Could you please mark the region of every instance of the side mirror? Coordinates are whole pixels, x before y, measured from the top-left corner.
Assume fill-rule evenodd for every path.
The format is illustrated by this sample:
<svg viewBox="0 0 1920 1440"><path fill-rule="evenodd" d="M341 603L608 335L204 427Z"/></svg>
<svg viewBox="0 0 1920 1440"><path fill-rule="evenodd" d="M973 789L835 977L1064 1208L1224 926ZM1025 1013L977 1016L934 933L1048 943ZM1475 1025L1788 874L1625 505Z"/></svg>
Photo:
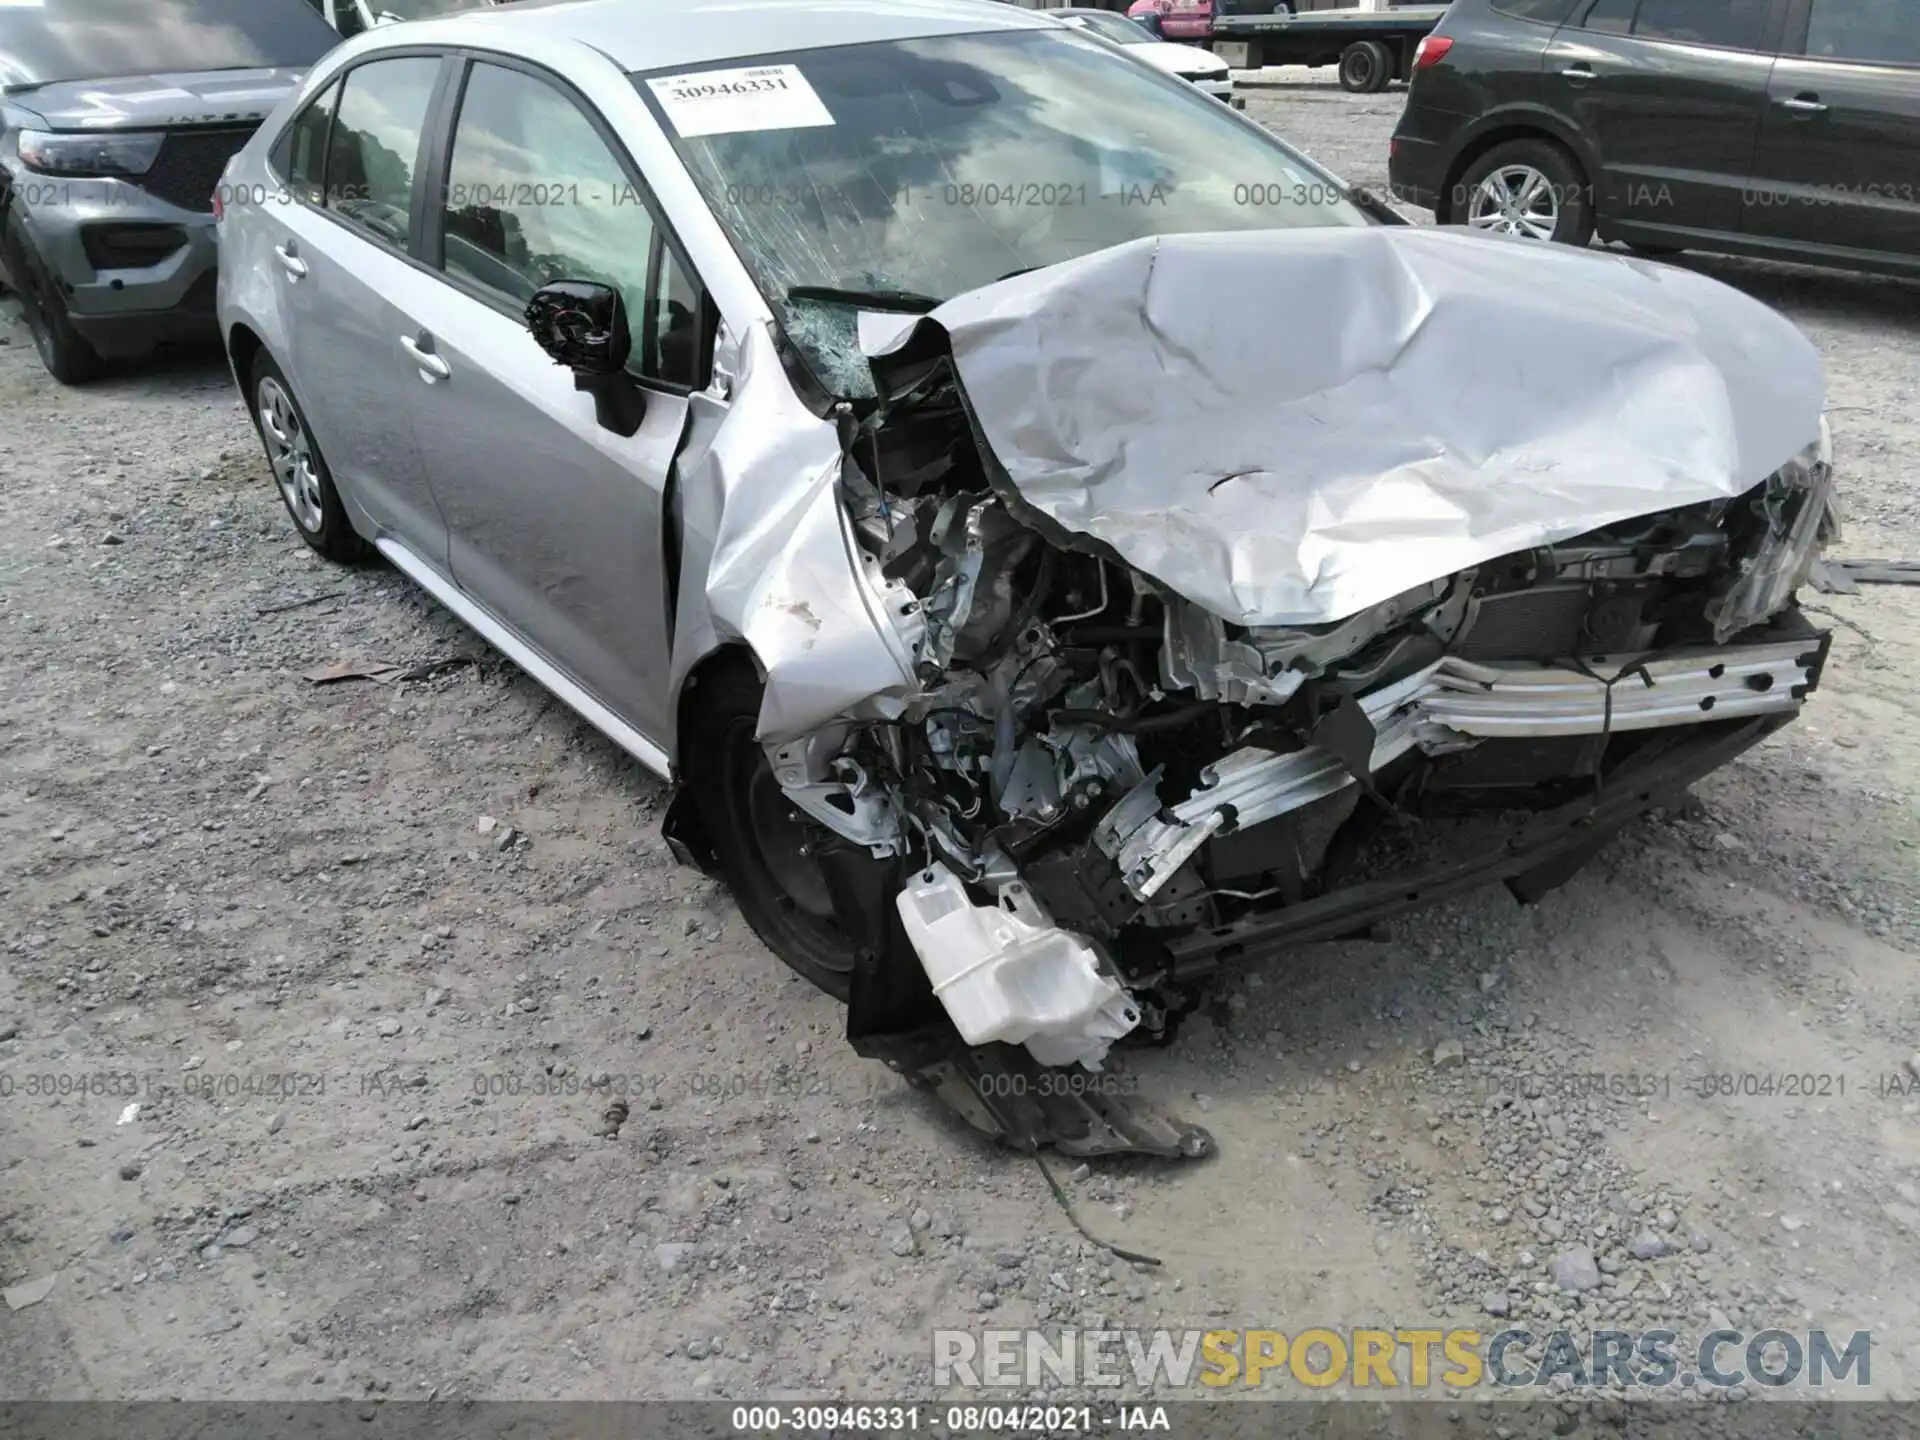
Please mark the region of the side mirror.
<svg viewBox="0 0 1920 1440"><path fill-rule="evenodd" d="M644 412L644 396L625 371L631 352L631 336L622 296L616 288L593 282L561 280L542 286L528 302L524 314L534 340L556 363L574 371L576 390L594 395L597 421L604 427L626 437L636 433Z"/></svg>

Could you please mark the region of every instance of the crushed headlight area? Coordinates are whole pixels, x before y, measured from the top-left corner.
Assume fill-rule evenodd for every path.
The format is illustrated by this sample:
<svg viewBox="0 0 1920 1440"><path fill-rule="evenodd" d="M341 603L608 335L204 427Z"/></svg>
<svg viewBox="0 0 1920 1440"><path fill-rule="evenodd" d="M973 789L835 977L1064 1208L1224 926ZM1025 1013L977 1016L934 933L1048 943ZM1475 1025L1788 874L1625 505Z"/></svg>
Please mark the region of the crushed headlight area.
<svg viewBox="0 0 1920 1440"><path fill-rule="evenodd" d="M1623 264L1572 273L1650 307L1649 283L1666 314L1565 318L1566 355L1477 390L1455 379L1518 300L1491 305L1488 248L1509 270L1563 259L1518 247L1462 248L1456 237L1360 233L1145 241L960 298L926 316L864 326L879 399L838 411L844 442L837 497L871 608L912 663L904 683L854 696L826 724L782 734L781 661L766 664L768 768L810 827L837 921L856 942L848 1037L1012 1144L1081 1153L1204 1154L1211 1138L1100 1077L1115 1046L1166 1043L1219 967L1311 941L1345 936L1473 886L1500 881L1528 902L1567 878L1614 833L1790 721L1818 685L1829 642L1793 601L1838 525L1817 364L1787 322L1712 282ZM1289 252L1306 287L1229 314L1188 314L1193 285ZM1210 362L1287 318L1324 353L1252 382ZM1574 417L1560 424L1543 407L1558 394ZM1596 410L1636 417L1603 430Z"/></svg>

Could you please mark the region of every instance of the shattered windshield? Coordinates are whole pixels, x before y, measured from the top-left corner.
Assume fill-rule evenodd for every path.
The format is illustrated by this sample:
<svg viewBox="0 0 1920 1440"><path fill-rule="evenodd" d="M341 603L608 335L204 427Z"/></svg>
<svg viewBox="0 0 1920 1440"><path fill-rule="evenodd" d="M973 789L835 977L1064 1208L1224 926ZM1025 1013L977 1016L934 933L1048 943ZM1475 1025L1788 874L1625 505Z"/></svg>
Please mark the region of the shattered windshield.
<svg viewBox="0 0 1920 1440"><path fill-rule="evenodd" d="M924 308L1007 276L1150 235L1370 223L1331 181L1217 101L1070 30L1049 28L874 43L776 55L635 78L760 288L822 380L843 395L871 394L873 384L855 338L858 297L879 293L901 308Z"/></svg>

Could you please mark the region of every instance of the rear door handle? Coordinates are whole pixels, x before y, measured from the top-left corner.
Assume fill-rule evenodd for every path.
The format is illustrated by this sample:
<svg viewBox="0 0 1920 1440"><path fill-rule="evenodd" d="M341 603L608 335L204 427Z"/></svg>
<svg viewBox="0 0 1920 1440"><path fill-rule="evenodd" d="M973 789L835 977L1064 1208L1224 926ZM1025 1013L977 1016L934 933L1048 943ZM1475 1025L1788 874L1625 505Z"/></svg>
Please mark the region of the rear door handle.
<svg viewBox="0 0 1920 1440"><path fill-rule="evenodd" d="M1579 62L1563 68L1559 73L1565 78L1576 80L1589 80L1597 78L1596 72L1586 62Z"/></svg>
<svg viewBox="0 0 1920 1440"><path fill-rule="evenodd" d="M309 268L306 262L299 257L296 243L290 241L274 248L274 252L283 270L291 277L296 280L303 278L308 274Z"/></svg>
<svg viewBox="0 0 1920 1440"><path fill-rule="evenodd" d="M1824 113L1828 110L1828 106L1818 100L1817 95L1801 94L1783 100L1779 102L1784 108L1795 113L1808 115Z"/></svg>
<svg viewBox="0 0 1920 1440"><path fill-rule="evenodd" d="M433 352L431 336L422 330L418 337L403 335L400 339L401 345L418 367L424 380L430 384L449 378L452 370L445 360Z"/></svg>

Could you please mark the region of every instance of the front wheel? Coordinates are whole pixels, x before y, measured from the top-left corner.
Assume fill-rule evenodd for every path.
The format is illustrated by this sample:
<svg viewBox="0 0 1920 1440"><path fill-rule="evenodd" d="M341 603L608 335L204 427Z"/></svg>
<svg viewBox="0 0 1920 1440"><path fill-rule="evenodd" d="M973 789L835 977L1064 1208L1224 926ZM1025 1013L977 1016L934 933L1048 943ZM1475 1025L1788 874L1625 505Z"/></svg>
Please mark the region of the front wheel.
<svg viewBox="0 0 1920 1440"><path fill-rule="evenodd" d="M8 226L4 239L8 272L14 279L26 324L43 367L59 383L70 386L83 384L98 377L106 367L99 354L73 325L60 286L31 247L16 221Z"/></svg>
<svg viewBox="0 0 1920 1440"><path fill-rule="evenodd" d="M711 671L697 678L692 717L684 742L686 776L716 863L750 927L784 964L843 1004L849 997L856 944L838 921L817 850L830 833L794 805L779 784L755 735L763 688L744 662Z"/></svg>
<svg viewBox="0 0 1920 1440"><path fill-rule="evenodd" d="M1525 138L1499 145L1477 159L1463 175L1455 193L1461 197L1453 209L1456 215L1469 229L1585 247L1593 237L1594 219L1591 197L1585 176L1570 153L1550 141Z"/></svg>
<svg viewBox="0 0 1920 1440"><path fill-rule="evenodd" d="M1338 74L1341 86L1352 93L1376 93L1384 89L1393 76L1393 59L1386 46L1378 41L1357 41L1344 51L1339 62Z"/></svg>

